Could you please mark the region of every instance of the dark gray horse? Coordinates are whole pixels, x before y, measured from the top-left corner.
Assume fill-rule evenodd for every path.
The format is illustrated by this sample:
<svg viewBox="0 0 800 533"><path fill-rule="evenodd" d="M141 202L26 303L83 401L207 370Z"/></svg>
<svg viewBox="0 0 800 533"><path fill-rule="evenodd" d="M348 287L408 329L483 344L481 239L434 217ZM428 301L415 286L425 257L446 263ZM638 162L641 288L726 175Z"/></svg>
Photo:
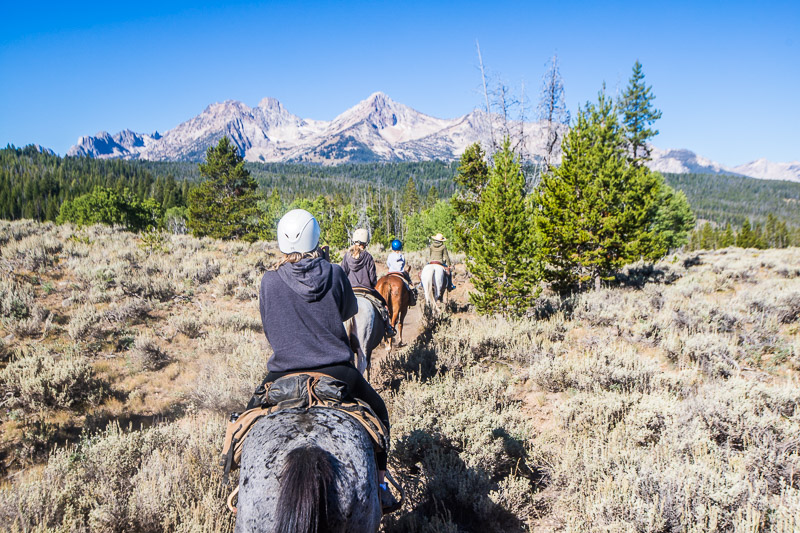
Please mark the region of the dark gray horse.
<svg viewBox="0 0 800 533"><path fill-rule="evenodd" d="M347 414L332 409L312 408L284 410L263 418L256 423L245 441L241 460L238 502L235 533L307 533L320 531L340 533L365 533L378 531L382 513L378 493L377 472L371 439L362 426Z"/></svg>

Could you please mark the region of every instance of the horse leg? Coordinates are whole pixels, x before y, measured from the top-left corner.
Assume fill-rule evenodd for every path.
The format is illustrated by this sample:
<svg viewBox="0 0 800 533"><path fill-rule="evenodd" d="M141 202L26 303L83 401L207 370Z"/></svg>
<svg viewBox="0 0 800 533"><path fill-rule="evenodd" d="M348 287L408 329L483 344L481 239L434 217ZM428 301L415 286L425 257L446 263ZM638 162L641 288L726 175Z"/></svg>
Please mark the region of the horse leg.
<svg viewBox="0 0 800 533"><path fill-rule="evenodd" d="M401 305L394 305L392 311L391 323L393 328L397 330L399 335L397 345L398 347L402 345L402 323L398 324L399 317L400 313L400 309ZM390 354L394 346L394 337L391 337L389 345ZM399 302L401 302L401 295L392 293L392 297L394 298Z"/></svg>
<svg viewBox="0 0 800 533"><path fill-rule="evenodd" d="M403 344L403 321L402 318L399 322L397 327L398 331L398 338L399 338L398 342L398 346L402 346Z"/></svg>
<svg viewBox="0 0 800 533"><path fill-rule="evenodd" d="M356 367L360 373L365 374L368 370L368 365L366 356L363 350L360 345L355 352L356 358Z"/></svg>

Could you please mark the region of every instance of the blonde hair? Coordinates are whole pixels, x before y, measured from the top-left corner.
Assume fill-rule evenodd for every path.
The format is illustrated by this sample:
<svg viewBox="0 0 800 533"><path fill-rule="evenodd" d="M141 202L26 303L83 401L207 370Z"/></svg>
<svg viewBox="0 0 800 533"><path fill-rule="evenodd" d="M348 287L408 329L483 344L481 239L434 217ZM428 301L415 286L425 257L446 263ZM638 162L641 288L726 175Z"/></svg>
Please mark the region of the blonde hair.
<svg viewBox="0 0 800 533"><path fill-rule="evenodd" d="M276 270L285 264L290 263L296 263L304 259L309 258L313 259L315 258L322 257L322 252L319 247L309 252L302 253L298 252L294 252L287 254L283 254L283 256L278 262L271 270Z"/></svg>
<svg viewBox="0 0 800 533"><path fill-rule="evenodd" d="M350 255L355 259L358 259L361 254L365 249L365 245L361 243L355 243L350 247L349 251Z"/></svg>

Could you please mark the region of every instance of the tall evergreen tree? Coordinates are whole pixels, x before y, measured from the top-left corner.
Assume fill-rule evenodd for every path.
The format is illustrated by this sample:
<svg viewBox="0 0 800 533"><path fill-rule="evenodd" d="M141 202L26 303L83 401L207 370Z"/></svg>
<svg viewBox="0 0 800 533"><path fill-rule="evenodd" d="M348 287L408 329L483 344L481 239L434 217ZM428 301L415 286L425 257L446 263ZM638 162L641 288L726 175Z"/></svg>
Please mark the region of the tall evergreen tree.
<svg viewBox="0 0 800 533"><path fill-rule="evenodd" d="M682 246L688 242L688 235L694 226L696 220L685 194L681 191L676 191L670 187L659 176L660 188L657 200L658 208L654 217L651 229L655 234L657 248L654 248L651 257L657 257Z"/></svg>
<svg viewBox="0 0 800 533"><path fill-rule="evenodd" d="M701 230L700 237L700 248L706 250L711 250L716 249L715 234L714 230L711 225L710 222L706 222L703 226Z"/></svg>
<svg viewBox="0 0 800 533"><path fill-rule="evenodd" d="M536 225L540 233L542 256L548 261L544 276L562 288L586 288L592 281L596 287L624 264L642 257L652 258L662 253L653 225L660 188L659 178L644 167L630 165L625 156L625 141L610 99L601 91L596 104L588 103L580 112L564 143L562 164L543 175L536 194Z"/></svg>
<svg viewBox="0 0 800 533"><path fill-rule="evenodd" d="M401 204L401 208L405 216L409 216L420 211L421 207L421 202L415 181L414 181L413 177L409 177L405 187Z"/></svg>
<svg viewBox="0 0 800 533"><path fill-rule="evenodd" d="M426 209L429 209L435 206L438 201L439 197L437 188L435 186L431 186L428 190L426 197L425 206Z"/></svg>
<svg viewBox="0 0 800 533"><path fill-rule="evenodd" d="M752 230L751 224L749 219L745 219L739 231L736 236L736 247L747 248L755 247L756 243L756 238Z"/></svg>
<svg viewBox="0 0 800 533"><path fill-rule="evenodd" d="M453 178L459 188L451 201L457 216L457 221L455 231L455 247L462 250L468 251L468 245L471 239L471 235L478 225L478 213L481 202L481 195L489 179L489 168L485 159L485 155L479 143L475 143L467 147L461 158L457 173Z"/></svg>
<svg viewBox="0 0 800 533"><path fill-rule="evenodd" d="M650 158L651 149L647 144L648 140L658 134L658 130L649 129L651 125L662 116L661 111L654 108L652 103L655 98L652 92L652 88L645 85L642 64L637 60L634 65L632 76L619 104L619 108L624 126L625 135L628 141L628 147L633 164L640 165Z"/></svg>
<svg viewBox="0 0 800 533"><path fill-rule="evenodd" d="M195 236L209 236L219 239L240 239L254 242L258 237L257 184L245 167L243 158L227 137L223 137L216 146L209 147L206 153L206 162L199 165L200 174L206 179L190 191L188 198L188 227Z"/></svg>
<svg viewBox="0 0 800 533"><path fill-rule="evenodd" d="M730 223L727 223L719 241L719 248L726 248L735 245L735 237Z"/></svg>
<svg viewBox="0 0 800 533"><path fill-rule="evenodd" d="M510 140L506 138L501 150L495 154L487 185L482 193L478 214L478 225L472 236L469 250L468 267L473 276L474 291L468 296L480 314L497 313L510 317L520 316L527 310L539 292L538 283L541 278L540 262L535 252L535 237L529 205L525 196L525 178L510 146Z"/></svg>
<svg viewBox="0 0 800 533"><path fill-rule="evenodd" d="M257 203L260 213L260 225L259 238L263 240L277 240L276 230L278 222L284 213L285 208L279 192L277 188L273 188L272 192L263 200Z"/></svg>

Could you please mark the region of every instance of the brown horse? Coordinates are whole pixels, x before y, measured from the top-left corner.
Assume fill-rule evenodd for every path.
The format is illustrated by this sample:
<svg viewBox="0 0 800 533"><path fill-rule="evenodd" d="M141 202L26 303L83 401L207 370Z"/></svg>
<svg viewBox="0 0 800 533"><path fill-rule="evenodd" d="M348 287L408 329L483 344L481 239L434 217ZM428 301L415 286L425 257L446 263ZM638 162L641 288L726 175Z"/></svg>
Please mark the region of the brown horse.
<svg viewBox="0 0 800 533"><path fill-rule="evenodd" d="M392 327L394 327L397 331L398 346L402 345L403 323L408 310L411 296L404 277L398 273L389 273L378 280L375 288L383 297L387 303ZM389 352L392 349L394 337L389 340Z"/></svg>

